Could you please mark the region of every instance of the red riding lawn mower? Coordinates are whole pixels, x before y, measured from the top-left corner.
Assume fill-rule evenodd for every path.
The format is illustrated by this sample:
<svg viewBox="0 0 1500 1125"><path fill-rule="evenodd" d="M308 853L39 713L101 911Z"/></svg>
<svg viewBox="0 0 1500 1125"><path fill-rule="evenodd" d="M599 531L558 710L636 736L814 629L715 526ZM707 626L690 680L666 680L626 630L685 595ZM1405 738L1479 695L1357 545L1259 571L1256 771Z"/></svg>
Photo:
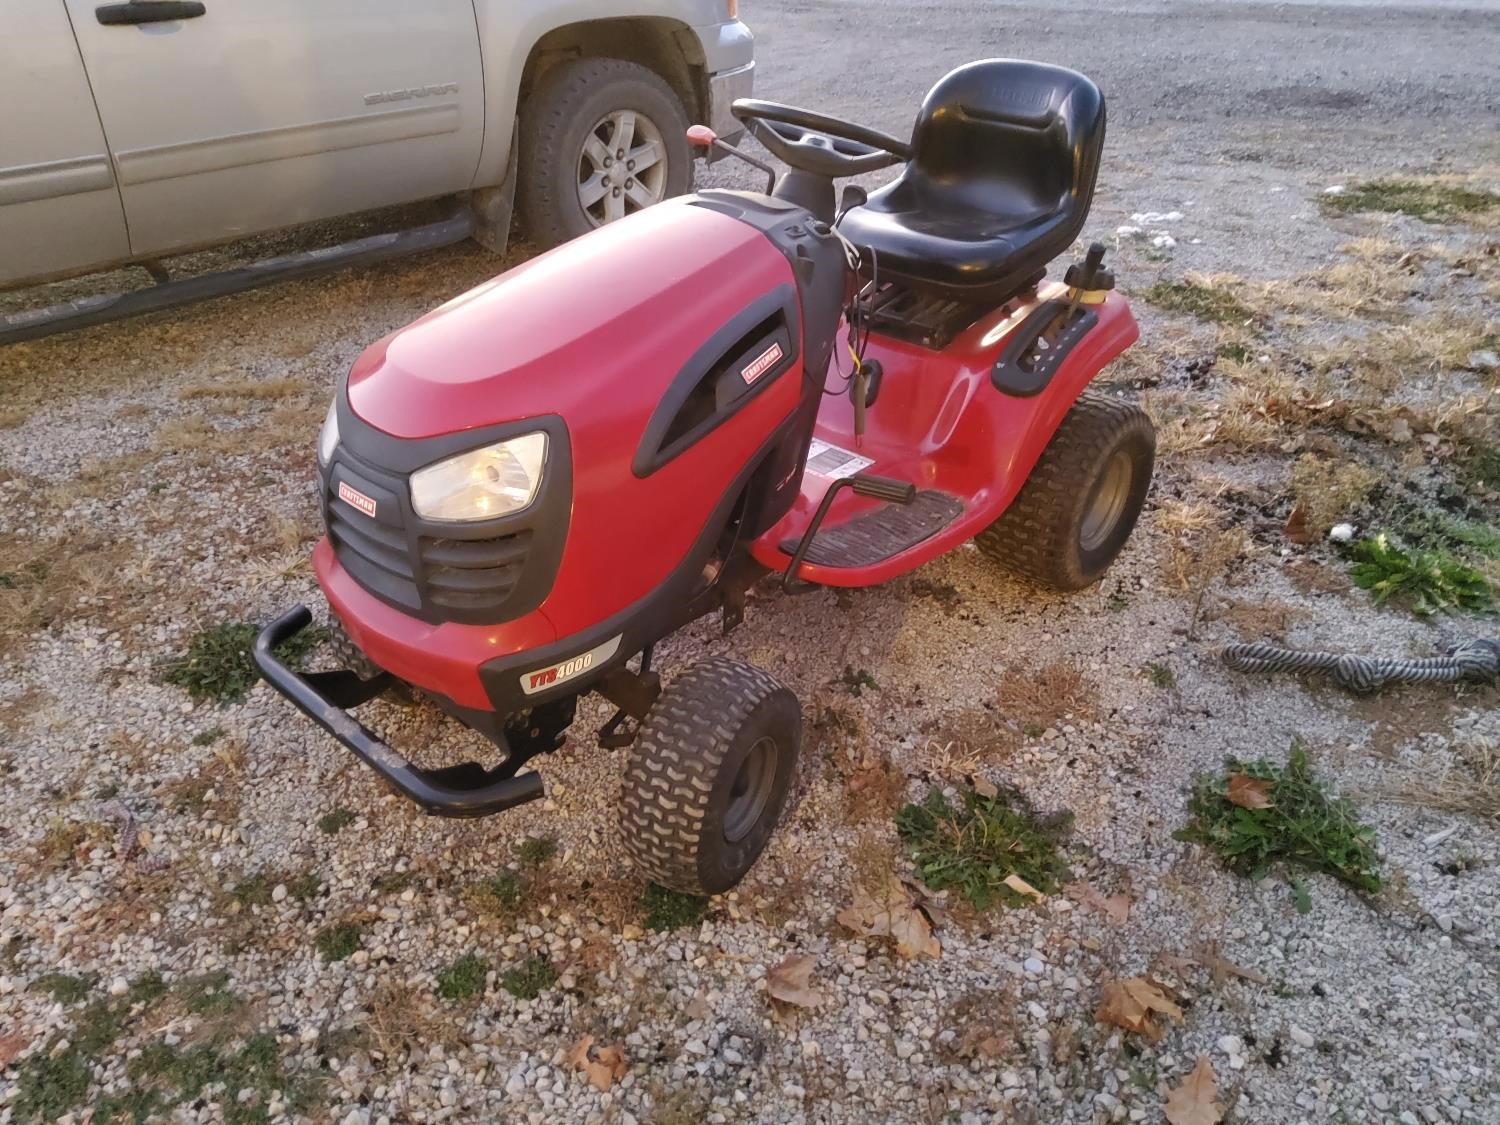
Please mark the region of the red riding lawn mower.
<svg viewBox="0 0 1500 1125"><path fill-rule="evenodd" d="M342 671L299 673L273 652L312 618L298 605L260 633L254 655L267 681L407 796L432 814L483 816L541 797L541 777L523 766L561 744L581 694L595 690L618 709L598 734L603 746L630 747L620 800L623 844L647 878L690 893L721 893L746 875L779 820L796 770L802 725L796 696L760 668L720 657L694 665L665 686L650 664L655 641L717 609L726 632L741 620L747 588L771 574L788 593L883 583L971 539L986 556L1049 588L1074 591L1097 581L1131 534L1151 480L1155 432L1139 408L1083 390L1138 334L1096 243L1059 283L1044 281L1046 266L1073 243L1088 215L1105 129L1105 102L1093 82L1070 70L1020 60L969 63L942 78L923 103L909 142L818 113L750 99L733 112L790 171L771 177L766 193L707 189L611 223L468 292L366 349L339 389L318 443L325 536L314 550L315 572L337 622ZM409 685L501 748L502 764L423 768L403 758L348 713L383 691ZM837 206L834 180L904 164L895 181L871 194L849 185ZM630 190L630 151L604 159L603 190ZM721 144L707 128L693 128L695 144Z"/></svg>

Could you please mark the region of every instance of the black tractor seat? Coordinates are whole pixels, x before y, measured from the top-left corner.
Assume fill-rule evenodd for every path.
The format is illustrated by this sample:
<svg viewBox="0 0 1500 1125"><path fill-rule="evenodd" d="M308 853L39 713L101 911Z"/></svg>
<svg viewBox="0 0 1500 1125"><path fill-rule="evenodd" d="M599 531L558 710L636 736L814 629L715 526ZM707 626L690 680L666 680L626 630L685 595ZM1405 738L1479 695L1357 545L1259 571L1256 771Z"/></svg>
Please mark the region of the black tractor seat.
<svg viewBox="0 0 1500 1125"><path fill-rule="evenodd" d="M872 248L880 280L966 304L997 305L1037 279L1049 263L1070 246L1084 224L1091 203L1105 131L1105 103L1093 81L1072 70L1034 62L1000 59L968 63L940 79L923 102L912 135L913 156L900 176L844 215L839 230L856 246Z"/></svg>

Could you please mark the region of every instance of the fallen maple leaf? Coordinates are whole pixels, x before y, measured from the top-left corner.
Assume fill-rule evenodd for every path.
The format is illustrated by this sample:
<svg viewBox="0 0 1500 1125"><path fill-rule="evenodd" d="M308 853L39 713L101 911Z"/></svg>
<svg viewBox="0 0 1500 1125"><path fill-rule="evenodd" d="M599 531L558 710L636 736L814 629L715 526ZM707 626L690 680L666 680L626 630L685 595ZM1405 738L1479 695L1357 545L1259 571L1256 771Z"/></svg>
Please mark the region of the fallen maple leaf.
<svg viewBox="0 0 1500 1125"><path fill-rule="evenodd" d="M580 1038L566 1054L564 1061L576 1069L582 1070L590 1084L602 1092L607 1092L615 1082L625 1075L627 1067L622 1050L617 1047L603 1047L593 1050L594 1036L586 1034Z"/></svg>
<svg viewBox="0 0 1500 1125"><path fill-rule="evenodd" d="M823 1002L823 995L810 985L811 975L817 960L812 954L790 955L767 972L767 993L774 1000L802 1007L816 1007Z"/></svg>
<svg viewBox="0 0 1500 1125"><path fill-rule="evenodd" d="M1033 899L1038 902L1045 902L1045 895L1023 879L1012 873L1003 880L1004 885L1019 894Z"/></svg>
<svg viewBox="0 0 1500 1125"><path fill-rule="evenodd" d="M19 1035L0 1036L0 1070L2 1070L30 1043L26 1036Z"/></svg>
<svg viewBox="0 0 1500 1125"><path fill-rule="evenodd" d="M1121 894L1106 896L1087 883L1075 882L1067 885L1064 889L1069 897L1106 915L1117 925L1123 925L1128 921L1131 904L1131 900L1127 895Z"/></svg>
<svg viewBox="0 0 1500 1125"><path fill-rule="evenodd" d="M1163 1030L1151 1013L1162 1013L1177 1024L1182 1022L1182 1010L1165 994L1157 983L1141 976L1122 981L1110 981L1104 987L1101 1002L1095 1014L1095 1019L1140 1034L1153 1041L1160 1040Z"/></svg>
<svg viewBox="0 0 1500 1125"><path fill-rule="evenodd" d="M847 928L864 936L887 936L895 939L898 953L909 959L923 955L936 958L941 954L941 946L932 933L931 924L901 880L892 874L882 887L873 894L862 886L856 888L853 901L850 906L836 915L838 921Z"/></svg>
<svg viewBox="0 0 1500 1125"><path fill-rule="evenodd" d="M1255 778L1239 772L1229 775L1225 796L1233 804L1246 809L1266 809L1273 806L1269 796L1273 784L1272 780Z"/></svg>
<svg viewBox="0 0 1500 1125"><path fill-rule="evenodd" d="M1217 1101L1216 1078L1208 1056L1200 1055L1194 1068L1180 1086L1169 1092L1164 1110L1166 1120L1172 1125L1217 1125L1223 1118L1224 1110Z"/></svg>

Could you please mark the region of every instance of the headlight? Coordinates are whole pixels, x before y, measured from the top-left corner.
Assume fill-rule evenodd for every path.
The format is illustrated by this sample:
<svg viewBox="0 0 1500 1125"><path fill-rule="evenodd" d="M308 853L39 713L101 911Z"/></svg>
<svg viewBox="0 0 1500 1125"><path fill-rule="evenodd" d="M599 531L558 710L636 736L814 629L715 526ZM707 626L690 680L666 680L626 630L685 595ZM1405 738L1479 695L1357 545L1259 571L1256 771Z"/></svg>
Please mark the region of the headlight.
<svg viewBox="0 0 1500 1125"><path fill-rule="evenodd" d="M523 510L532 502L538 489L547 448L547 438L544 432L535 432L449 458L415 472L410 479L412 502L417 514L427 519L443 521L472 521L494 518Z"/></svg>
<svg viewBox="0 0 1500 1125"><path fill-rule="evenodd" d="M319 464L326 467L338 443L339 436L337 420L337 397L329 409L320 431L317 452Z"/></svg>

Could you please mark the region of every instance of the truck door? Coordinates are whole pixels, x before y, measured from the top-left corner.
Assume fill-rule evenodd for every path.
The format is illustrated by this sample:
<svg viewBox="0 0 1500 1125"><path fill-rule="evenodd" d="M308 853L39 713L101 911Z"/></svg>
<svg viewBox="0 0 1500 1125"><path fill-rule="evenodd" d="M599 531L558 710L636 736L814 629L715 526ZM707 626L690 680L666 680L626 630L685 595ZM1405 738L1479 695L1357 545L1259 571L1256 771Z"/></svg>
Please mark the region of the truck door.
<svg viewBox="0 0 1500 1125"><path fill-rule="evenodd" d="M484 133L482 75L472 0L135 0L123 3L67 0L118 176L134 255L161 254L288 225L451 193L471 186Z"/></svg>
<svg viewBox="0 0 1500 1125"><path fill-rule="evenodd" d="M81 271L129 256L124 217L101 126L63 0L0 0L0 108L0 283Z"/></svg>

